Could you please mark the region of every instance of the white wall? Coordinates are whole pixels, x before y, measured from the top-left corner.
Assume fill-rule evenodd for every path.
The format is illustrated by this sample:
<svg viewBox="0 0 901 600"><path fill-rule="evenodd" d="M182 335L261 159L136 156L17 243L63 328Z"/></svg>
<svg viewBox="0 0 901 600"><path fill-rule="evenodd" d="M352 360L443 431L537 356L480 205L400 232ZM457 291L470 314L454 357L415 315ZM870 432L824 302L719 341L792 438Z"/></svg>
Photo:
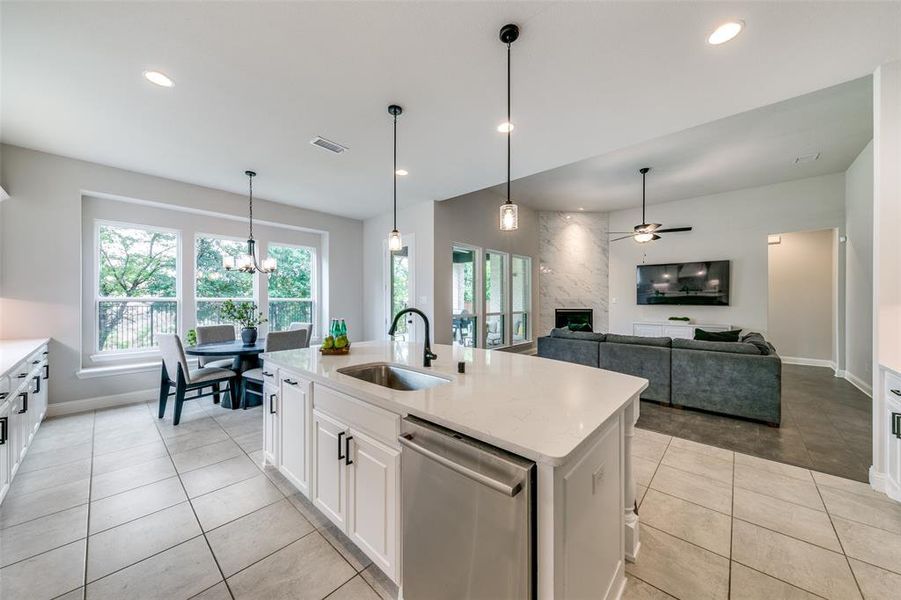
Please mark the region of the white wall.
<svg viewBox="0 0 901 600"><path fill-rule="evenodd" d="M847 274L846 287L845 346L846 359L845 368L849 379L865 389L870 389L873 376L873 219L873 145L871 141L845 173L846 238L846 250Z"/></svg>
<svg viewBox="0 0 901 600"><path fill-rule="evenodd" d="M82 284L81 241L82 196L86 193L106 194L152 202L165 206L178 206L235 219L245 218L248 200L244 196L2 144L2 167L0 183L12 197L0 204L2 215L2 250L0 254L3 295L0 306L0 338L52 336L51 354L54 365L51 396L54 403L122 393L154 387L158 376L151 374L127 375L81 380L74 377L81 364L81 288ZM323 281L323 301L328 314L346 318L350 331L362 331L362 222L261 200L255 202L255 221L289 224L325 233L322 259L330 275Z"/></svg>
<svg viewBox="0 0 901 600"><path fill-rule="evenodd" d="M835 325L836 311L834 259L836 251L836 233L833 228L824 230L781 233L779 243L768 245L768 340L772 342L785 360L814 361L835 366L836 334Z"/></svg>
<svg viewBox="0 0 901 600"><path fill-rule="evenodd" d="M539 279L540 314L538 335L547 335L555 325L555 308L593 308L593 328L601 333L609 330L608 300L609 296L609 258L608 213L564 212L539 212L539 232L540 270Z"/></svg>
<svg viewBox="0 0 901 600"><path fill-rule="evenodd" d="M434 286L436 323L435 338L439 343L452 344L452 248L454 243L462 243L486 249L532 257L532 301L531 308L533 323L532 340L543 334L534 325L535 315L540 314L538 285L539 251L538 212L527 207L519 206L518 230L512 232L500 231L498 227L499 207L504 198L493 192L484 190L435 203Z"/></svg>
<svg viewBox="0 0 901 600"><path fill-rule="evenodd" d="M630 334L633 321L660 320L676 314L688 316L700 323L721 323L765 333L767 329L767 235L773 233L830 228L844 229L844 175L840 173L708 196L648 206L648 219L669 226L693 225L693 232L666 234L661 240L646 244L625 240L610 244L610 331ZM643 262L647 264L731 259L731 303L729 307L681 307L637 306L635 296L635 267ZM610 231L627 231L642 220L640 208L610 212Z"/></svg>
<svg viewBox="0 0 901 600"><path fill-rule="evenodd" d="M387 319L387 292L385 285L387 250L387 236L393 228L393 213L389 212L367 220L363 224L363 289L364 293L363 312L364 322L363 339L386 339L389 326ZM433 288L434 205L431 200L398 210L397 226L404 240L413 239L413 293L414 299L413 306L423 311L434 325ZM421 335L422 325L415 325L417 334Z"/></svg>

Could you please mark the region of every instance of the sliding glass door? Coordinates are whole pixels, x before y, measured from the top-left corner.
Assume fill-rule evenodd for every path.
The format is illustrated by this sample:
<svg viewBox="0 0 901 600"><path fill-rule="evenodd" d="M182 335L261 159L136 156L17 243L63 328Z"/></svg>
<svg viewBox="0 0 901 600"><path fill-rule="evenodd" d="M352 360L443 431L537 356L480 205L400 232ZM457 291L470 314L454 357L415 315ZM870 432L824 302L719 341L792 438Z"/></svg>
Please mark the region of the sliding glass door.
<svg viewBox="0 0 901 600"><path fill-rule="evenodd" d="M479 325L478 268L478 249L455 245L453 249L452 282L452 312L453 344L466 347L474 347L478 345Z"/></svg>
<svg viewBox="0 0 901 600"><path fill-rule="evenodd" d="M506 319L507 305L507 273L509 254L489 250L485 252L484 269L485 314L484 347L490 349L507 345L507 323Z"/></svg>
<svg viewBox="0 0 901 600"><path fill-rule="evenodd" d="M512 259L511 280L512 294L512 341L513 345L527 342L531 340L530 322L531 286L531 257L514 255Z"/></svg>

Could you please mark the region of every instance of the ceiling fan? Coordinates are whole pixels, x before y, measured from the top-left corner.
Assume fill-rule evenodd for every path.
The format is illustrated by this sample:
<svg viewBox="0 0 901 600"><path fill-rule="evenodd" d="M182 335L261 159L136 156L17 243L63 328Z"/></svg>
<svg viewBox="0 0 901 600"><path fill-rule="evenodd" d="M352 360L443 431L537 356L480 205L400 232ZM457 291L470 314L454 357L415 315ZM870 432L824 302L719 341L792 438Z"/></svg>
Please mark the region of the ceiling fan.
<svg viewBox="0 0 901 600"><path fill-rule="evenodd" d="M633 232L609 232L610 235L622 235L622 237L615 238L609 241L617 241L630 238L639 243L645 243L659 239L661 233L667 233L691 231L693 227L681 227L661 229L662 224L656 223L647 223L645 217L646 201L645 197L646 179L646 175L650 170L650 166L639 169L642 176L642 223L635 226Z"/></svg>

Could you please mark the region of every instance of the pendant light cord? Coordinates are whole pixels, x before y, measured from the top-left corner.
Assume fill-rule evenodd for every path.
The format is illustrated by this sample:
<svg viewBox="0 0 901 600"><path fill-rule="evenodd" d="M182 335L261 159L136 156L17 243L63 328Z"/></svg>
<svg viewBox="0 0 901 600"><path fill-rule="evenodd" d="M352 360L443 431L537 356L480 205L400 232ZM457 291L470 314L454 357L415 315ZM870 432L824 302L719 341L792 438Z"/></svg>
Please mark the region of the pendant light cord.
<svg viewBox="0 0 901 600"><path fill-rule="evenodd" d="M253 239L253 179L253 175L248 175L249 179L249 239Z"/></svg>
<svg viewBox="0 0 901 600"><path fill-rule="evenodd" d="M393 182L393 216L394 230L397 231L397 203L396 199L397 195L397 114L393 114L394 120L393 129L394 127L393 146L394 173Z"/></svg>
<svg viewBox="0 0 901 600"><path fill-rule="evenodd" d="M511 176L511 138L512 132L511 109L511 43L507 43L507 96L507 133L508 137L507 142L507 196L506 203L511 204L510 184Z"/></svg>
<svg viewBox="0 0 901 600"><path fill-rule="evenodd" d="M646 181L646 173L642 172L642 224L646 224L645 209L645 203Z"/></svg>

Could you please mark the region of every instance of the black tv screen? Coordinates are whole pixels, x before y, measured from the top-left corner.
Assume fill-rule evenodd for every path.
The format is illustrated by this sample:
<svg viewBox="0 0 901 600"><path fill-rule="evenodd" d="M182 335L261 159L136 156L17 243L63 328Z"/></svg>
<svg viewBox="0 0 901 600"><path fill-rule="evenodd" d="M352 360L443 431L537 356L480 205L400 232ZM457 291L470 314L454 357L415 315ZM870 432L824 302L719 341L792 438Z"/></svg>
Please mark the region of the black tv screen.
<svg viewBox="0 0 901 600"><path fill-rule="evenodd" d="M637 270L637 304L642 305L704 305L729 306L730 274L730 261L726 260L715 261L646 265L638 265Z"/></svg>

